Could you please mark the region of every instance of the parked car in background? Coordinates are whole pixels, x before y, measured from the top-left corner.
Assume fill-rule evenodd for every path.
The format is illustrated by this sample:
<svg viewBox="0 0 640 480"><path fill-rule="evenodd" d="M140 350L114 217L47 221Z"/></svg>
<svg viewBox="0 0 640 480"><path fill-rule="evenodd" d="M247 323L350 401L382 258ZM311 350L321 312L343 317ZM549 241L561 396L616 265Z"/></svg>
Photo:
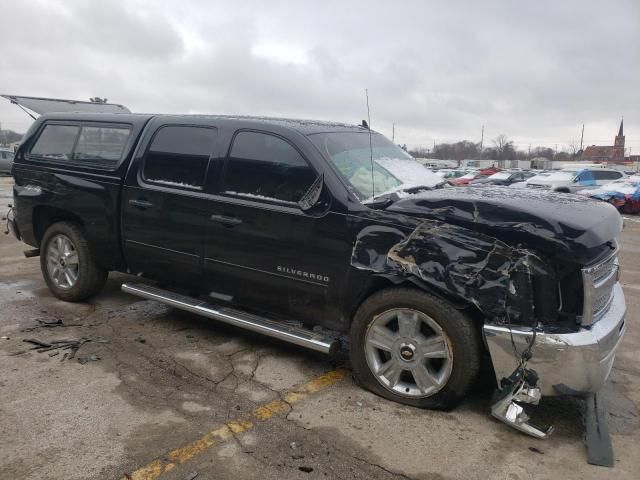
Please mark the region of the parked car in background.
<svg viewBox="0 0 640 480"><path fill-rule="evenodd" d="M527 187L552 190L557 192L574 193L580 190L594 188L607 184L624 177L624 173L615 169L603 168L566 168L552 173L546 177L530 179L527 183Z"/></svg>
<svg viewBox="0 0 640 480"><path fill-rule="evenodd" d="M586 189L578 191L577 194L587 196L610 203L614 206L622 213L631 214L636 213L640 213L640 175L633 175L633 176L620 179L595 189Z"/></svg>
<svg viewBox="0 0 640 480"><path fill-rule="evenodd" d="M528 172L534 175L524 181L512 183L509 187L518 188L526 188L530 182L534 181L541 180L551 175L552 171L536 171L532 170Z"/></svg>
<svg viewBox="0 0 640 480"><path fill-rule="evenodd" d="M452 179L459 178L469 173L471 171L468 169L441 169L435 172L435 173L445 179Z"/></svg>
<svg viewBox="0 0 640 480"><path fill-rule="evenodd" d="M478 179L488 177L501 170L496 168L492 167L491 168L478 170L474 170L458 178L453 179L449 180L452 185L459 186L468 185L472 181Z"/></svg>
<svg viewBox="0 0 640 480"><path fill-rule="evenodd" d="M536 175L532 172L520 171L501 171L489 176L476 179L471 181L469 185L496 185L509 186L517 182L523 182Z"/></svg>
<svg viewBox="0 0 640 480"><path fill-rule="evenodd" d="M13 162L14 156L14 152L7 148L0 147L0 174L10 174Z"/></svg>

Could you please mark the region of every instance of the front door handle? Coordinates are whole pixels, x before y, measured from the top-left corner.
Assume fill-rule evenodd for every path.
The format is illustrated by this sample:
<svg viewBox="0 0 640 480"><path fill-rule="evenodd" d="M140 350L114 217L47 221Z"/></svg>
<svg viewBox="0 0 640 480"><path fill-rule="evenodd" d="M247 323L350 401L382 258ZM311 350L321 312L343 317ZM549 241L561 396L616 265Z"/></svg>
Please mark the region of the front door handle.
<svg viewBox="0 0 640 480"><path fill-rule="evenodd" d="M242 224L243 222L242 220L237 218L214 214L210 217L212 221L222 224L226 226L234 226Z"/></svg>
<svg viewBox="0 0 640 480"><path fill-rule="evenodd" d="M153 203L150 202L145 200L137 199L128 200L130 205L138 207L142 209L147 209L153 207Z"/></svg>

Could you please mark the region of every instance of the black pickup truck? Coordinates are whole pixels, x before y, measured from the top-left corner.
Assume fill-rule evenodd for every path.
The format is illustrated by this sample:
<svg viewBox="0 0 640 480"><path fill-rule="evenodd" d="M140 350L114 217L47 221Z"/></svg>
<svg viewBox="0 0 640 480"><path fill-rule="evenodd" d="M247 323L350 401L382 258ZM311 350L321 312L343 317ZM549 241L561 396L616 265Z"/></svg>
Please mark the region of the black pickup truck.
<svg viewBox="0 0 640 480"><path fill-rule="evenodd" d="M366 127L315 121L247 117L66 113L44 115L34 122L16 154L14 165L14 207L8 218L11 231L39 254L45 281L54 295L66 301L81 301L101 291L109 271L127 272L158 282L124 283L125 291L324 352L333 352L340 334L349 334L348 348L355 378L366 388L389 399L418 407L451 408L468 390L478 375L484 352L491 359L500 391L493 415L532 435L545 436L547 432L529 425L519 402L536 403L540 396L597 392L608 377L624 329L625 303L618 281L617 238L623 226L619 214L609 204L563 194L490 187L479 189L450 187L383 136Z"/></svg>

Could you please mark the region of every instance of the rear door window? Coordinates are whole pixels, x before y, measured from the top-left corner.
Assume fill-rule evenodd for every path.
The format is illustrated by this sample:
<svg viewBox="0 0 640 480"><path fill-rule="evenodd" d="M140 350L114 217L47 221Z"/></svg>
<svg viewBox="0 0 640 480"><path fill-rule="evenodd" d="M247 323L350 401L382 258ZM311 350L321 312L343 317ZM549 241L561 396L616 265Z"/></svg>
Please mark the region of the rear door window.
<svg viewBox="0 0 640 480"><path fill-rule="evenodd" d="M80 130L80 126L50 124L45 126L37 141L30 152L31 155L44 158L58 160L72 160L74 146Z"/></svg>
<svg viewBox="0 0 640 480"><path fill-rule="evenodd" d="M241 131L235 137L229 158L225 176L225 193L249 197L260 200L275 200L290 203L298 202L304 195L316 178L316 174L299 152L288 142L274 135L260 132Z"/></svg>
<svg viewBox="0 0 640 480"><path fill-rule="evenodd" d="M145 181L173 187L202 189L205 180L208 163L214 147L217 135L217 130L213 128L189 126L164 126L157 131L148 150L144 163L143 176Z"/></svg>

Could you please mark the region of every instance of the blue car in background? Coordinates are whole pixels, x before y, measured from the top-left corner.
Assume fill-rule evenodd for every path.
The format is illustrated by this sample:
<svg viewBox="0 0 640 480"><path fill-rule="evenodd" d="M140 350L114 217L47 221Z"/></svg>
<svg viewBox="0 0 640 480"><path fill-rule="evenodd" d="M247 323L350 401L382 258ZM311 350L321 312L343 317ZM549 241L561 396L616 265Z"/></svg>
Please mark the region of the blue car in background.
<svg viewBox="0 0 640 480"><path fill-rule="evenodd" d="M608 168L592 167L587 168L566 168L552 173L545 177L531 179L527 182L527 186L531 188L547 189L556 192L575 193L580 190L599 187L623 178L625 174L618 170Z"/></svg>

